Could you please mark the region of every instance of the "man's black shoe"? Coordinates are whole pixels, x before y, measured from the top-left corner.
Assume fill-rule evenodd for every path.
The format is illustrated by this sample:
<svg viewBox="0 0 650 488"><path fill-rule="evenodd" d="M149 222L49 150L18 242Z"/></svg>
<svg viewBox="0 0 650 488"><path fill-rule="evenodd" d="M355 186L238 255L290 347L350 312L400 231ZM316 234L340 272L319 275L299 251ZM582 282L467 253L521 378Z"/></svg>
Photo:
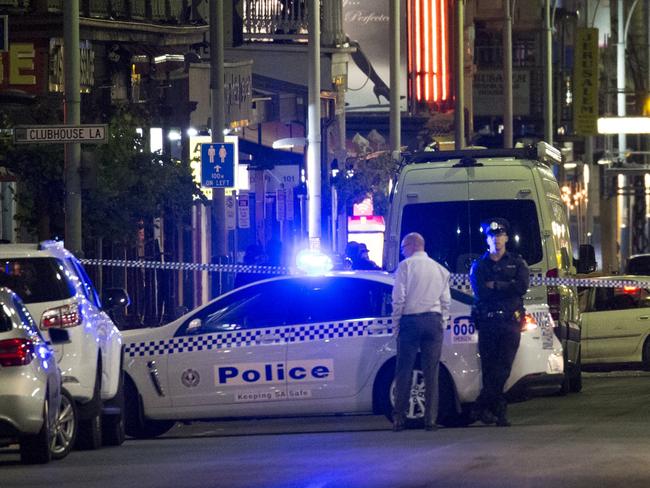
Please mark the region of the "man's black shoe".
<svg viewBox="0 0 650 488"><path fill-rule="evenodd" d="M436 431L438 430L438 426L434 423L425 423L425 425L424 427L425 431Z"/></svg>
<svg viewBox="0 0 650 488"><path fill-rule="evenodd" d="M392 429L394 432L398 432L404 430L405 426L404 419L394 418L393 421L393 425Z"/></svg>
<svg viewBox="0 0 650 488"><path fill-rule="evenodd" d="M502 427L507 427L511 426L511 424L506 417L500 417L496 419L496 425Z"/></svg>
<svg viewBox="0 0 650 488"><path fill-rule="evenodd" d="M488 425L493 424L497 422L497 420L496 416L487 410L485 410L481 412L479 416L479 420L484 424Z"/></svg>

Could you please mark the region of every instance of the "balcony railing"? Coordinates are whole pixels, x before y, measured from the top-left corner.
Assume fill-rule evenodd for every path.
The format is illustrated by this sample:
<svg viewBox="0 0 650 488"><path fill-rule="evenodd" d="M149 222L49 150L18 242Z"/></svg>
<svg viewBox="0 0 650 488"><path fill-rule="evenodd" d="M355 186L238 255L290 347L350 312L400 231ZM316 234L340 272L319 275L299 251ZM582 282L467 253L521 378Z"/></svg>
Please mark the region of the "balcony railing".
<svg viewBox="0 0 650 488"><path fill-rule="evenodd" d="M183 0L80 0L80 14L85 17L144 20L168 23L187 23L183 6ZM0 0L0 7L7 6L24 9L29 9L35 12L62 12L65 0Z"/></svg>
<svg viewBox="0 0 650 488"><path fill-rule="evenodd" d="M308 30L308 21L307 2L303 0L244 0L244 17L243 21L244 39L248 41L285 39L290 40L302 40L307 38Z"/></svg>

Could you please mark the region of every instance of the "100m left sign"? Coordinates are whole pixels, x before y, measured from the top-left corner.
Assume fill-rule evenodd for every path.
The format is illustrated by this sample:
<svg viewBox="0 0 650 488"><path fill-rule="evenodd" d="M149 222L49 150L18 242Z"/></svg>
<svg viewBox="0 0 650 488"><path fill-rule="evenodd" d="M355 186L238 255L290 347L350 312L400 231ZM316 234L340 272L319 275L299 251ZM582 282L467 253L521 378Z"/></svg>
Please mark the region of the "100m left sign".
<svg viewBox="0 0 650 488"><path fill-rule="evenodd" d="M18 126L14 128L14 142L18 144L39 143L88 143L101 144L107 142L108 133L108 129L106 124L93 125L31 126Z"/></svg>

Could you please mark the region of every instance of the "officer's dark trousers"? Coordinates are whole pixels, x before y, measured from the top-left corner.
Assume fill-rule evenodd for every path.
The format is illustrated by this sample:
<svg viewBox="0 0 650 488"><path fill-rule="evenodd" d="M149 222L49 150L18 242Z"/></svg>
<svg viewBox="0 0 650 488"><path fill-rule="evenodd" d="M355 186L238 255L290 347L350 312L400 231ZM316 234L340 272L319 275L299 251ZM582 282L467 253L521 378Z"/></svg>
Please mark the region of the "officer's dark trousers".
<svg viewBox="0 0 650 488"><path fill-rule="evenodd" d="M394 416L404 418L407 412L413 376L413 371L418 351L421 351L421 366L424 378L425 394L424 419L427 424L435 423L438 411L438 380L439 362L443 339L441 314L432 312L423 314L411 315L405 315L400 318L399 328L397 361L395 377L396 387L394 411Z"/></svg>
<svg viewBox="0 0 650 488"><path fill-rule="evenodd" d="M498 417L505 417L507 405L503 391L504 386L510 374L513 362L519 346L521 334L519 322L509 321L511 322L492 322L480 325L478 343L481 360L483 386L476 405L481 409L488 409Z"/></svg>

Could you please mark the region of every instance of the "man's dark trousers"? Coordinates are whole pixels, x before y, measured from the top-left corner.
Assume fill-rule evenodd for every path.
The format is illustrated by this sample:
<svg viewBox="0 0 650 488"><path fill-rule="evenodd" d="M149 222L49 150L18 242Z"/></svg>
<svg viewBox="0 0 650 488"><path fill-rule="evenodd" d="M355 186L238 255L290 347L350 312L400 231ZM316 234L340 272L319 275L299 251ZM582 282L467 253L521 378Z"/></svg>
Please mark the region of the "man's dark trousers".
<svg viewBox="0 0 650 488"><path fill-rule="evenodd" d="M511 372L512 365L518 349L521 336L519 323L515 321L496 321L480 325L478 346L481 360L483 386L477 402L479 408L489 410L498 417L505 417L507 405L503 391L504 386Z"/></svg>
<svg viewBox="0 0 650 488"><path fill-rule="evenodd" d="M424 376L425 394L425 424L430 425L436 422L438 410L438 379L439 363L443 339L442 318L440 313L429 312L424 314L404 315L400 318L399 328L397 361L395 378L396 382L396 392L394 416L403 419L407 411L412 382L412 374L418 351L421 351L421 368Z"/></svg>

